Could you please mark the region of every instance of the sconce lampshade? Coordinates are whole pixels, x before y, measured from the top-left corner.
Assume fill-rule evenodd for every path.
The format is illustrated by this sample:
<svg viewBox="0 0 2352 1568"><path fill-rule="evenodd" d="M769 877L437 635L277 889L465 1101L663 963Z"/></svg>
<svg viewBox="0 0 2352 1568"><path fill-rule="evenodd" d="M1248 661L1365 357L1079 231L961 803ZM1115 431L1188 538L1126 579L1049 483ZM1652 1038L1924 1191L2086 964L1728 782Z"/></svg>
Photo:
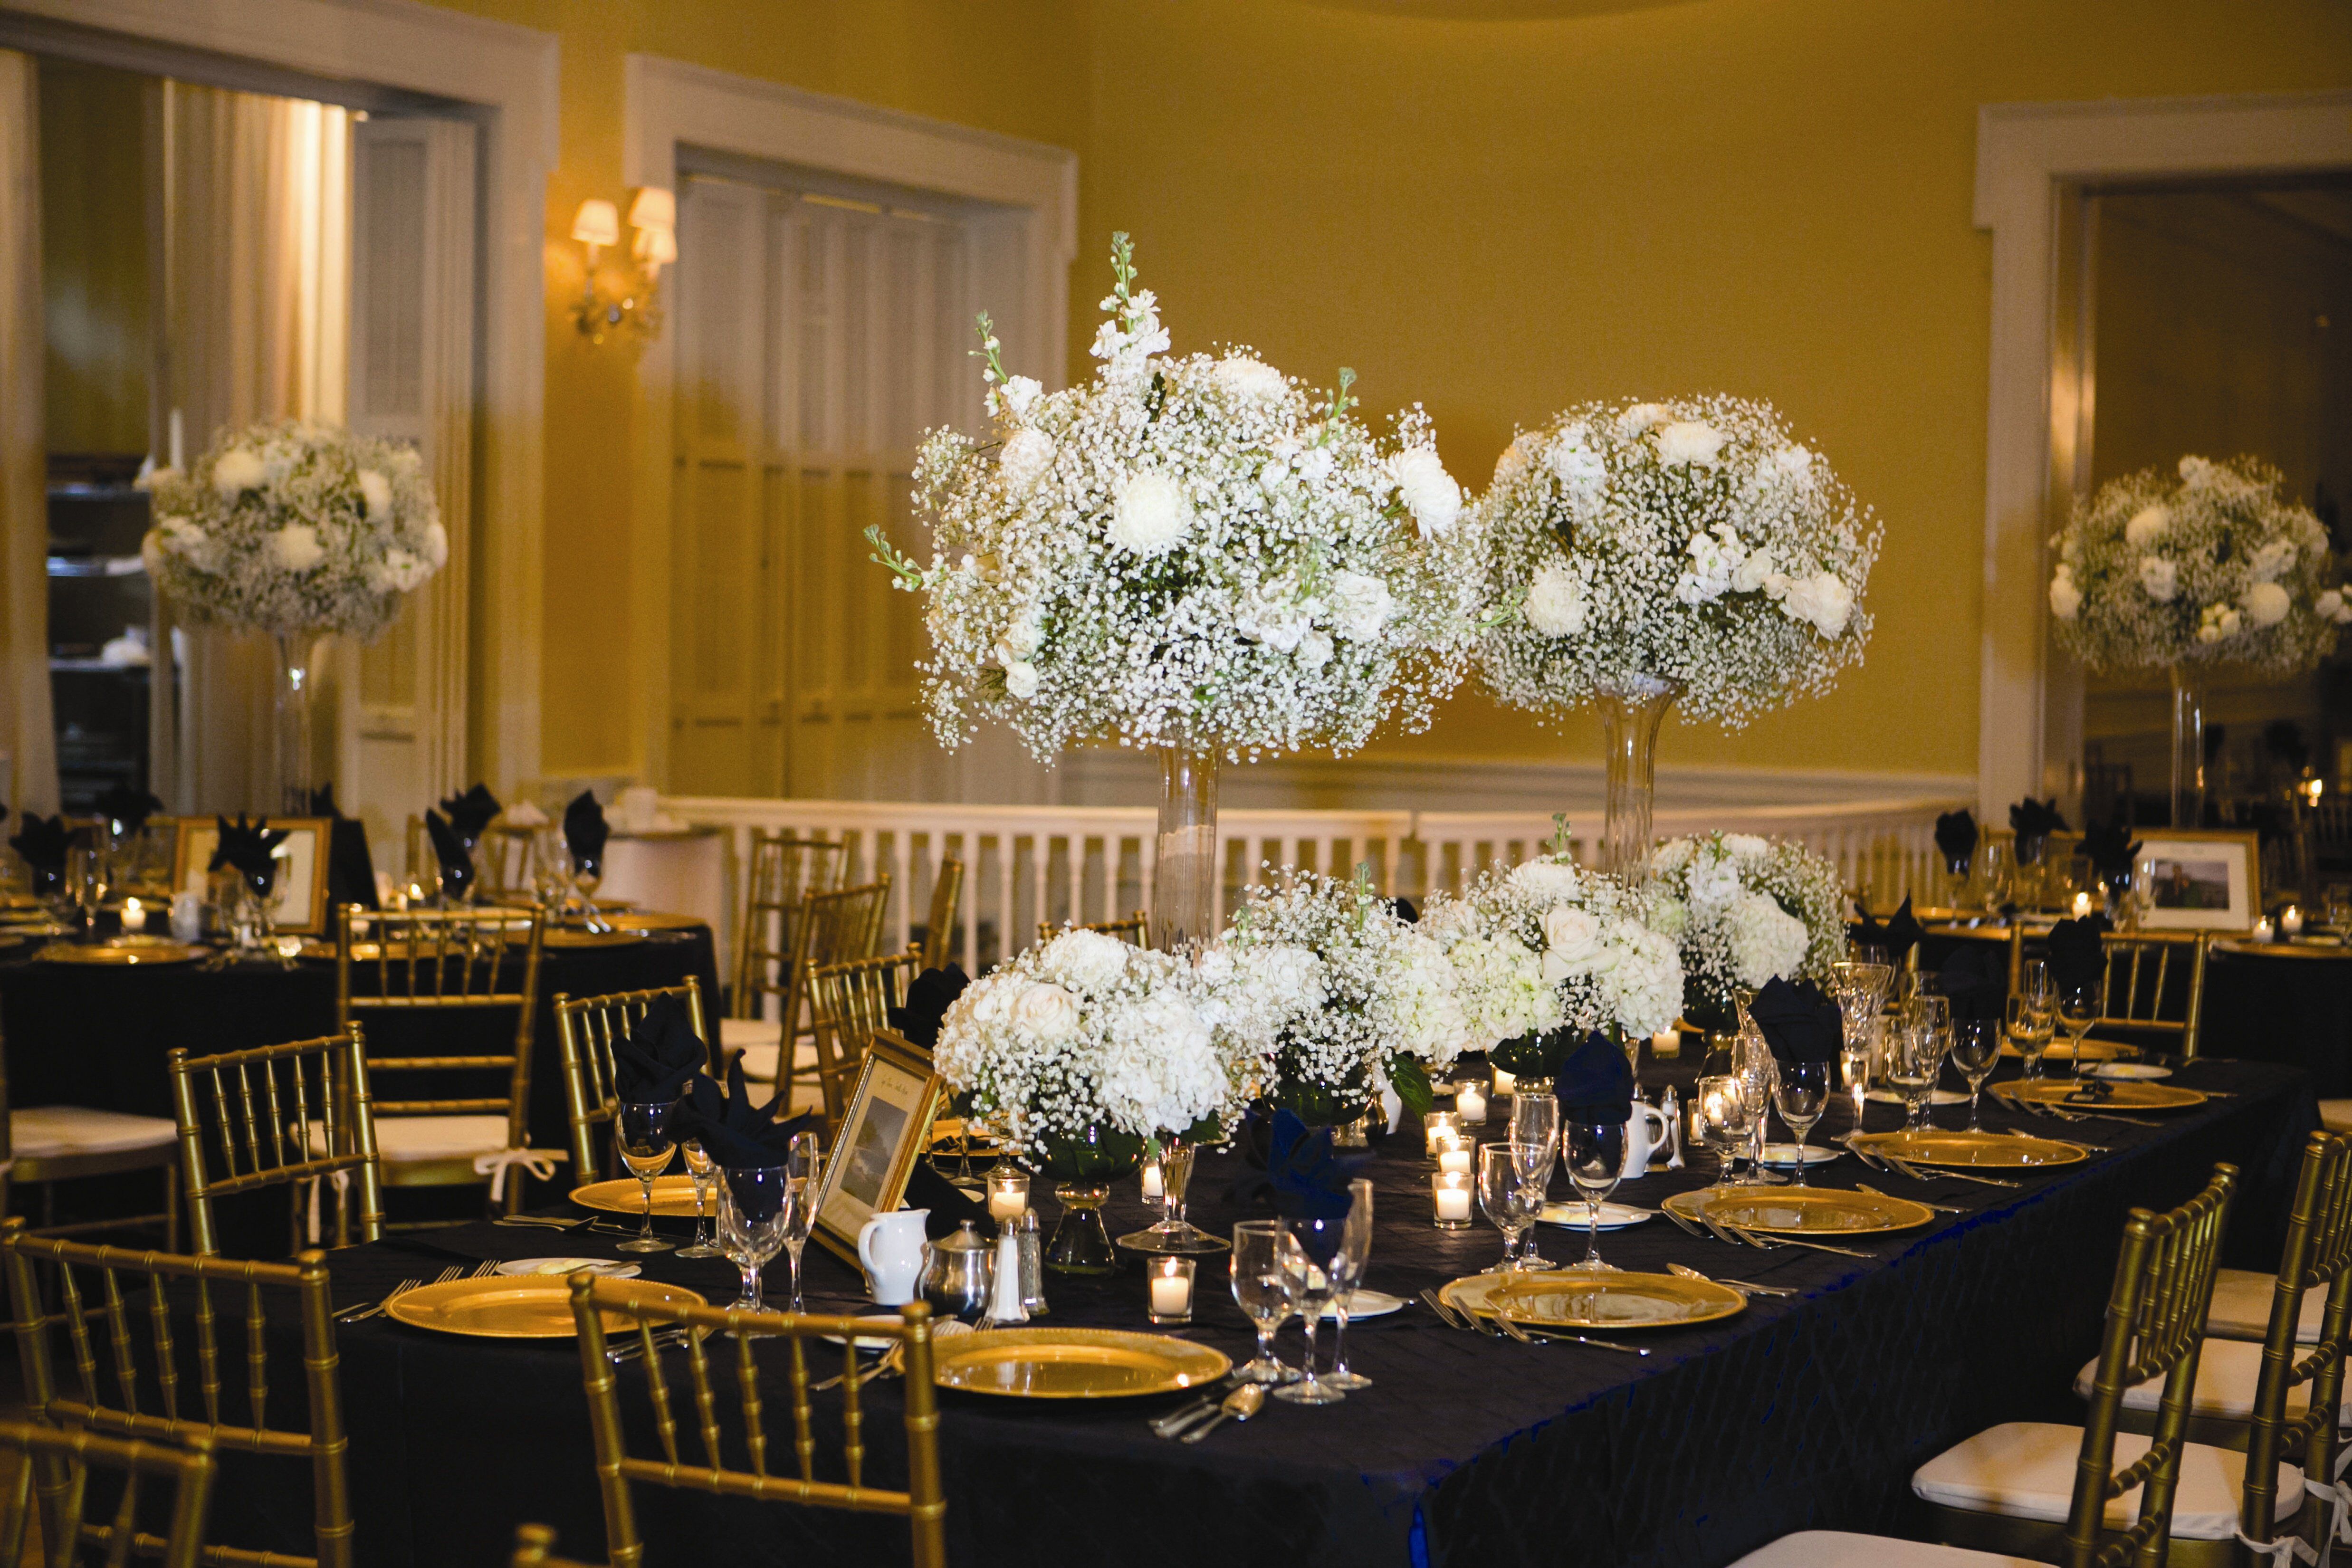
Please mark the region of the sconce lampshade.
<svg viewBox="0 0 2352 1568"><path fill-rule="evenodd" d="M678 257L674 229L661 226L646 226L639 227L634 240L633 252L636 258L656 267L674 263Z"/></svg>
<svg viewBox="0 0 2352 1568"><path fill-rule="evenodd" d="M611 246L619 243L619 224L616 207L613 202L599 198L590 198L583 202L578 210L572 235L574 240L595 246Z"/></svg>
<svg viewBox="0 0 2352 1568"><path fill-rule="evenodd" d="M633 226L643 228L676 229L676 205L673 193L667 188L647 185L639 190L630 209L628 220Z"/></svg>

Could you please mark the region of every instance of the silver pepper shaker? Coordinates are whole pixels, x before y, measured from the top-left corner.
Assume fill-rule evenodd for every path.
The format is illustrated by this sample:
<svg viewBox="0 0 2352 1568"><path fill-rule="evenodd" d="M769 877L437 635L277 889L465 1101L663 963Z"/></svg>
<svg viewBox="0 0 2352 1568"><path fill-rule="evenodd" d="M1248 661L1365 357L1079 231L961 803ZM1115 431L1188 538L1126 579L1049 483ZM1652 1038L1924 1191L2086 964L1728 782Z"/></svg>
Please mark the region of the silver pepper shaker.
<svg viewBox="0 0 2352 1568"><path fill-rule="evenodd" d="M1668 1126L1672 1142L1672 1155L1665 1163L1664 1168L1671 1170L1685 1169L1683 1151L1684 1134L1678 1096L1673 1085L1667 1085L1661 1094L1659 1105Z"/></svg>
<svg viewBox="0 0 2352 1568"><path fill-rule="evenodd" d="M1045 1316L1048 1310L1043 1289L1042 1263L1044 1242L1040 1219L1035 1209L1024 1210L1013 1232L1018 1247L1021 1306L1029 1319Z"/></svg>

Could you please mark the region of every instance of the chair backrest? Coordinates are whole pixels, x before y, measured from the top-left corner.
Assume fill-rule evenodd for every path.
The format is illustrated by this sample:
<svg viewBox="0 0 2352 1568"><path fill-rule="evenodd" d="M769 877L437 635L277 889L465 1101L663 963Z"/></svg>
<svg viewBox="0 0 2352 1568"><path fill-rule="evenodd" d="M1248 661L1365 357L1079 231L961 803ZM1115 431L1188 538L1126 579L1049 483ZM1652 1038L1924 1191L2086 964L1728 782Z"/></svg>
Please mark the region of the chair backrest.
<svg viewBox="0 0 2352 1568"><path fill-rule="evenodd" d="M758 1018L763 998L789 984L788 965L794 952L803 901L809 894L829 892L837 888L845 867L846 845L843 842L793 837L782 832L770 833L753 829L750 858L745 873L745 910L738 939L738 963L730 1004L733 1017Z"/></svg>
<svg viewBox="0 0 2352 1568"><path fill-rule="evenodd" d="M517 1527L515 1551L509 1561L511 1568L592 1568L589 1564L553 1555L558 1533L552 1529L543 1525L526 1523Z"/></svg>
<svg viewBox="0 0 2352 1568"><path fill-rule="evenodd" d="M709 1045L698 981L689 975L680 985L573 998L559 992L553 1002L563 1076L575 1186L599 1179L602 1169L593 1129L612 1121L618 1101L614 1088L614 1047L627 1038L655 1000L667 996L683 997L695 1035Z"/></svg>
<svg viewBox="0 0 2352 1568"><path fill-rule="evenodd" d="M2063 1558L2067 1568L2136 1562L2142 1568L2161 1568L2168 1550L2168 1530L2205 1325L2236 1168L2220 1163L2207 1187L2186 1204L2163 1215L2135 1207L2126 1219L2083 1436ZM2125 1391L2161 1376L2165 1382L2151 1443L2142 1458L2118 1471L2114 1465L2115 1442ZM2142 1490L2136 1523L2119 1535L2103 1529L2108 1503L2137 1487Z"/></svg>
<svg viewBox="0 0 2352 1568"><path fill-rule="evenodd" d="M141 1562L156 1561L164 1568L194 1568L200 1563L215 1468L210 1439L197 1432L178 1445L120 1439L83 1430L8 1421L0 1425L0 1451L16 1457L8 1481L0 1484L0 1563L22 1563L37 1474L46 1481L39 1563L46 1568L68 1568L84 1561L81 1546L97 1547L107 1568L124 1568L135 1551ZM88 1475L92 1468L120 1473L122 1483L110 1522L93 1523L85 1519ZM139 1527L146 1480L169 1484L170 1502L163 1536Z"/></svg>
<svg viewBox="0 0 2352 1568"><path fill-rule="evenodd" d="M1139 910L1121 920L1058 926L1041 921L1037 928L1038 941L1045 943L1067 930L1080 930L1115 936L1139 947L1150 947L1149 916L1146 911Z"/></svg>
<svg viewBox="0 0 2352 1568"><path fill-rule="evenodd" d="M378 1240L382 1223L380 1175L362 1028L354 1023L342 1034L202 1058L173 1048L168 1058L194 1248L199 1255L216 1256L219 1250L213 1205L215 1199L275 1186L320 1182L334 1188L336 1246L351 1244L352 1209L357 1208L359 1241Z"/></svg>
<svg viewBox="0 0 2352 1568"><path fill-rule="evenodd" d="M838 1128L872 1033L888 1026L887 1010L904 1004L908 986L919 972L919 956L912 952L854 959L813 968L808 975L818 1079L828 1127Z"/></svg>
<svg viewBox="0 0 2352 1568"><path fill-rule="evenodd" d="M502 1092L465 1098L379 1099L373 1108L376 1119L409 1115L505 1114L509 1120L509 1148L525 1146L531 1053L544 917L538 910L480 909L443 911L373 912L347 904L338 910L337 1000L339 1027L348 1027L362 1012L389 1015L510 1008L518 1015L512 1048L500 1054L387 1056L380 1041L369 1063L371 1077L380 1080L385 1073L499 1072L504 1078ZM373 978L367 990L357 990L353 981L362 974Z"/></svg>
<svg viewBox="0 0 2352 1568"><path fill-rule="evenodd" d="M477 848L479 886L488 894L528 899L535 895L540 836L535 828L499 822L486 828Z"/></svg>
<svg viewBox="0 0 2352 1568"><path fill-rule="evenodd" d="M923 937L917 950L922 969L942 968L955 951L953 933L964 869L963 862L956 857L942 857L937 865Z"/></svg>
<svg viewBox="0 0 2352 1568"><path fill-rule="evenodd" d="M614 1568L639 1568L645 1555L629 1488L635 1482L813 1506L897 1514L909 1518L916 1568L944 1568L946 1503L940 1469L929 1309L919 1300L901 1308L899 1322L693 1307L635 1300L597 1281L574 1276L572 1296L604 1510L608 1551ZM887 1353L901 1362L908 1484L904 1491L878 1489L865 1482L866 1433L858 1378L851 1374L840 1381L840 1468L820 1479L809 1360L837 1353L822 1340L837 1336L845 1373L857 1373L856 1337L894 1342ZM630 1364L643 1368L661 1457L635 1457L628 1450L618 1389L621 1373L607 1355L607 1321L614 1318L617 1331L651 1349L655 1329L677 1323L736 1341L715 1373L706 1334L689 1332L685 1344L686 1388L675 1391L661 1352ZM781 1373L788 1384L793 1445L771 1445L765 1415L779 1391L761 1385ZM731 1445L723 1438L716 1393L728 1382L737 1387L741 1435ZM785 1342L789 1352L752 1359L752 1337ZM698 1456L678 1436L680 1416L691 1421L699 1442Z"/></svg>
<svg viewBox="0 0 2352 1568"><path fill-rule="evenodd" d="M306 1462L311 1467L315 1560L276 1557L278 1563L314 1561L323 1568L350 1568L354 1525L345 1462L348 1441L325 1257L310 1249L287 1265L120 1249L28 1235L20 1215L0 1227L27 1405L53 1423L127 1437L178 1442L201 1433L217 1448ZM271 1367L295 1362L284 1344L273 1359L269 1302L282 1301L282 1316L298 1317L307 1428L269 1419ZM47 1521L61 1479L36 1477ZM241 1346L245 1376L236 1380L231 1360ZM215 1546L205 1561L237 1560Z"/></svg>
<svg viewBox="0 0 2352 1568"><path fill-rule="evenodd" d="M2347 1340L2352 1340L2352 1138L2316 1131L2307 1140L2298 1175L2253 1401L2241 1528L2247 1538L2264 1543L2273 1539L2277 1464L2290 1458L2310 1478L2334 1477L2338 1428L2334 1416L2343 1393ZM2298 1337L2305 1293L2314 1289L2326 1289L2326 1303L2316 1340L2299 1355ZM2328 1527L2319 1500L2306 1495L2298 1533L2314 1545L2324 1542ZM2312 1385L2303 1415L2289 1421L2284 1406L2291 1389L2307 1383Z"/></svg>
<svg viewBox="0 0 2352 1568"><path fill-rule="evenodd" d="M789 1086L795 1077L795 1052L798 1040L810 1031L808 976L814 968L877 954L892 879L886 872L876 882L805 897L797 921L795 946L785 968L781 1015L782 1025L776 1082L781 1089Z"/></svg>
<svg viewBox="0 0 2352 1568"><path fill-rule="evenodd" d="M2164 933L2110 933L2104 938L2105 972L2100 1018L2095 1026L2178 1036L2183 1058L2196 1056L2211 933L2204 932Z"/></svg>

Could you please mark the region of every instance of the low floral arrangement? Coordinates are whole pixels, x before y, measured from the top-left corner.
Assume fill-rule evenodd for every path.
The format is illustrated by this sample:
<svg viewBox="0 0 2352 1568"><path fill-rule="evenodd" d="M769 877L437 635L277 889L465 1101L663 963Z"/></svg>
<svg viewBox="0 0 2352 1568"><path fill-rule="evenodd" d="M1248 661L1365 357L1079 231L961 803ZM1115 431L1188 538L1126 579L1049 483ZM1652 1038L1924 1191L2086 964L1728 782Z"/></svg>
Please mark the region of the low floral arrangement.
<svg viewBox="0 0 2352 1568"><path fill-rule="evenodd" d="M2309 509L2281 498L2279 471L2251 458L2218 463L2192 456L2180 458L2176 474L2154 468L2110 481L2087 500L2079 499L2068 526L2051 541L2059 556L2048 590L2060 644L2095 670L2210 664L2227 660L2284 675L2308 668L2330 653L2352 610L2326 530Z"/></svg>
<svg viewBox="0 0 2352 1568"><path fill-rule="evenodd" d="M1721 833L1668 840L1658 847L1653 860L1654 879L1648 889L1650 925L1680 945L1684 979L1682 1015L1695 1026L1714 1030L1730 1027L1736 991L1759 989L1772 977L1825 983L1845 947L1845 897L1834 863L1800 844L1749 835Z"/></svg>
<svg viewBox="0 0 2352 1568"><path fill-rule="evenodd" d="M156 520L142 545L149 574L185 619L231 629L284 635L335 632L367 639L391 623L402 595L416 589L446 563L448 544L429 479L415 449L332 426L288 420L225 435L187 471L162 468L145 478Z"/></svg>
<svg viewBox="0 0 2352 1568"><path fill-rule="evenodd" d="M1343 881L1299 871L1281 888L1255 887L1201 968L1214 986L1257 1010L1273 1040L1262 1097L1313 1123L1339 1124L1361 1115L1385 1084L1418 1114L1432 1104L1429 1072L1449 1066L1465 1043L1465 1021L1454 972L1440 944L1406 921L1363 880Z"/></svg>
<svg viewBox="0 0 2352 1568"><path fill-rule="evenodd" d="M1458 680L1477 611L1476 542L1462 521L1462 494L1436 456L1427 418L1416 408L1398 419L1395 441L1382 444L1350 414L1352 373L1342 370L1337 391L1314 393L1243 351L1171 358L1151 291L1135 289L1130 245L1115 236L1115 284L1092 353L1103 363L1091 383L1048 395L1031 378L1005 374L982 316L992 441L940 429L923 442L914 486L936 548L929 567L902 556L874 529L875 559L928 598L927 702L942 743L960 744L979 715L1007 721L1043 760L1083 741L1115 740L1126 746L1184 745L1236 757L1310 747L1352 752L1391 716L1419 729Z"/></svg>
<svg viewBox="0 0 2352 1568"><path fill-rule="evenodd" d="M1643 1039L1673 1025L1683 1002L1683 965L1674 942L1648 928L1641 900L1608 876L1580 868L1562 853L1481 876L1463 895L1433 897L1419 928L1442 945L1455 972L1471 1048L1484 1048L1496 1065L1520 1076L1550 1078L1570 1051L1597 1029L1620 1040Z"/></svg>
<svg viewBox="0 0 2352 1568"><path fill-rule="evenodd" d="M1476 654L1482 679L1499 701L1556 718L1602 694L1638 700L1677 691L1684 710L1734 729L1801 694L1826 690L1843 668L1859 661L1873 624L1861 601L1882 532L1816 451L1792 439L1771 405L1718 395L1666 402L1581 405L1511 443L1474 514L1490 538L1486 593L1491 603L1517 610L1494 618Z"/></svg>
<svg viewBox="0 0 2352 1568"><path fill-rule="evenodd" d="M1261 1073L1269 1044L1258 1009L1236 1006L1185 959L1144 950L1101 933L1074 930L1024 952L966 988L946 1012L933 1054L939 1069L975 1114L997 1118L1010 1141L1051 1174L1087 1174L1070 1166L1090 1151L1128 1165L1150 1142L1173 1135L1214 1142L1238 1120Z"/></svg>

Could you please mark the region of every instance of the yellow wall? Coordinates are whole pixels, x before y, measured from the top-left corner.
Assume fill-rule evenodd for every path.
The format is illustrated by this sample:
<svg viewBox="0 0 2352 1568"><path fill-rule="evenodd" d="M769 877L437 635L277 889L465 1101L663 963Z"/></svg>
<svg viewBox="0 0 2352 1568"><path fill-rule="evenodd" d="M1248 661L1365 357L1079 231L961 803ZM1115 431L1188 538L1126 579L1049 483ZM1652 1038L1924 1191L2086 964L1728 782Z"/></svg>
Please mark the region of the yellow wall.
<svg viewBox="0 0 2352 1568"><path fill-rule="evenodd" d="M144 131L149 77L47 58L38 74L43 279L47 344L44 367L45 442L51 452L141 454L149 449L152 299L147 226Z"/></svg>
<svg viewBox="0 0 2352 1568"><path fill-rule="evenodd" d="M1424 401L1456 475L1480 483L1515 426L1581 397L1714 390L1772 397L1885 520L1889 538L1870 595L1880 625L1868 664L1833 694L1736 736L1682 729L1664 742L1664 762L1967 773L1974 768L1990 243L1970 223L1977 106L1984 101L2308 89L2352 85L2352 24L2336 0L1698 0L1620 10L1582 3L1305 5L1292 0L1066 0L1031 5L910 0L750 5L719 0L464 0L467 10L556 32L562 40L562 164L549 194L550 236L562 236L582 195L619 194L622 55L638 49L1055 142L1080 153L1082 259L1073 277L1073 373L1082 374L1109 229L1130 229L1181 350L1243 340L1300 375L1353 364L1371 412ZM624 689L639 650L610 631L626 587L626 358L583 350L550 318L546 772L629 765ZM1546 737L1517 716L1463 700L1426 737L1375 750L1488 756L1591 755L1589 731ZM1555 20L1452 21L1448 16L1545 10L1604 13Z"/></svg>

